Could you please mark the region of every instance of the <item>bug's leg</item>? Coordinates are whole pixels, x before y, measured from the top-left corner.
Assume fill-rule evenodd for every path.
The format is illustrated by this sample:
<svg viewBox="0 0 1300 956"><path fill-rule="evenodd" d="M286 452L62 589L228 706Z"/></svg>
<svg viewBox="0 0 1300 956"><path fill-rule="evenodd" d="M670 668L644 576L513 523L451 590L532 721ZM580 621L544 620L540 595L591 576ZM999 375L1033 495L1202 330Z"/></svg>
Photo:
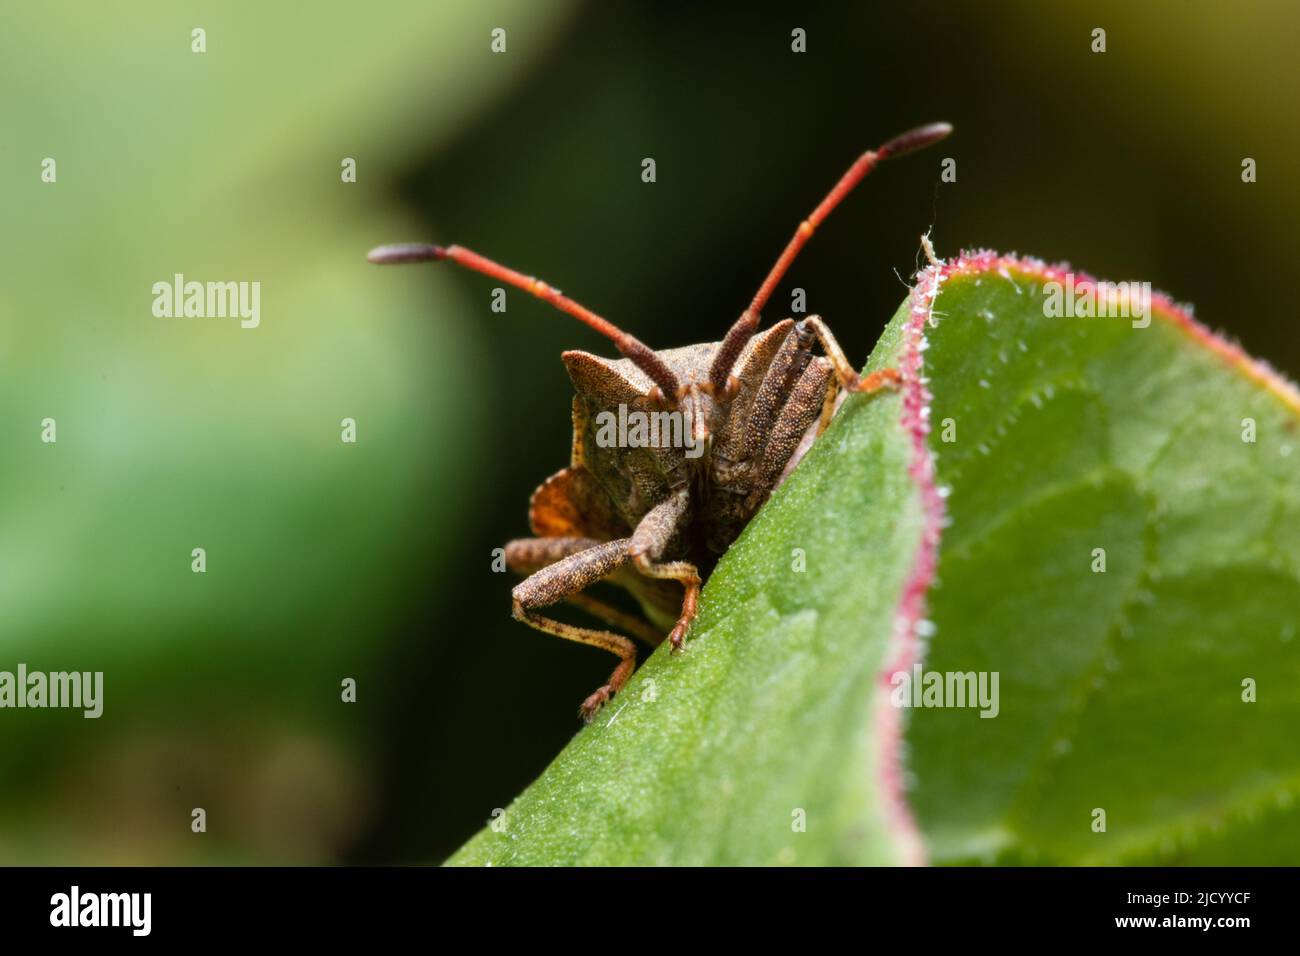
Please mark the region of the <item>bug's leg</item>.
<svg viewBox="0 0 1300 956"><path fill-rule="evenodd" d="M597 544L567 556L537 571L514 588L512 595L514 617L540 631L569 640L601 648L621 658L606 684L586 698L580 709L581 716L590 723L596 713L624 684L636 666L635 645L627 638L616 633L571 625L537 614L535 610L567 599L626 564L629 559L629 538Z"/></svg>
<svg viewBox="0 0 1300 956"><path fill-rule="evenodd" d="M600 544L598 540L582 537L536 537L509 541L504 548L504 555L507 567L512 571L525 575L530 575L565 558Z"/></svg>
<svg viewBox="0 0 1300 956"><path fill-rule="evenodd" d="M819 316L813 315L801 320L796 327L804 326L812 330L815 334L832 366L841 385L846 391L869 394L885 388L897 388L903 379L897 369L889 368L877 370L865 376L860 375L849 362L830 330Z"/></svg>
<svg viewBox="0 0 1300 956"><path fill-rule="evenodd" d="M505 558L508 569L528 576L562 559L600 544L597 540L586 538L558 537L519 539L508 542L505 546ZM565 600L613 626L628 632L653 647L662 642L664 636L646 621L583 593L567 595Z"/></svg>
<svg viewBox="0 0 1300 956"><path fill-rule="evenodd" d="M814 358L806 367L795 385L787 394L776 421L769 430L767 440L760 450L751 470L751 492L746 507L755 511L778 484L809 429L827 406L827 395L838 391L830 362L823 358Z"/></svg>
<svg viewBox="0 0 1300 956"><path fill-rule="evenodd" d="M697 612L701 579L695 564L682 560L663 562L659 560L686 520L690 502L689 491L683 488L650 510L642 519L633 533L629 551L637 570L648 577L678 581L683 585L684 592L680 616L668 637L673 650L678 651L683 648L686 634Z"/></svg>
<svg viewBox="0 0 1300 956"><path fill-rule="evenodd" d="M825 431L833 417L837 407L840 390L837 378L833 375L828 375L826 389L823 401L823 405L816 432L816 436L820 436Z"/></svg>
<svg viewBox="0 0 1300 956"><path fill-rule="evenodd" d="M610 625L625 631L653 648L663 642L664 635L644 620L596 598L583 594L578 594L567 597L568 602Z"/></svg>

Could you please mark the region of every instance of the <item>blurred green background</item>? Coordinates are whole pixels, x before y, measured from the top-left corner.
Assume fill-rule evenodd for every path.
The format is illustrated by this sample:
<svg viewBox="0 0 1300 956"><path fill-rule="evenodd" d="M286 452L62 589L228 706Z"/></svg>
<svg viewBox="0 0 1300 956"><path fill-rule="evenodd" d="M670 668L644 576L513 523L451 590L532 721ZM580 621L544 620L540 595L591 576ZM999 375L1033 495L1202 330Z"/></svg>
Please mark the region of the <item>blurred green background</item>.
<svg viewBox="0 0 1300 956"><path fill-rule="evenodd" d="M903 294L927 228L941 256L975 245L1062 259L1109 279L1148 279L1288 373L1300 373L1300 344L1288 293L1296 214L1299 9L1292 3L947 4L731 6L494 0L490 2L57 4L7 8L0 38L4 278L0 293L0 669L105 671L105 713L0 710L0 863L419 862L440 860L534 777L577 729L575 706L609 671L606 656L544 637L510 620L508 576L491 573L491 549L527 532L527 495L568 458L569 382L557 354L567 346L609 352L597 335L515 292L504 315L490 311L491 281L445 268L376 269L362 258L375 243L412 239L459 242L554 284L657 347L717 338L740 311L797 223L859 152L915 124L945 118L958 132L937 150L883 168L821 229L768 311L778 318L798 285L855 357L864 357ZM194 280L261 281L261 327L241 330L236 319L155 319L150 286L179 272ZM957 159L957 183L939 183L939 160ZM1241 183L1242 158L1257 159L1258 183ZM358 443L340 442L342 418L357 420ZM191 573L192 548L207 549L207 573ZM344 677L359 682L356 704L339 700ZM1092 28L1107 30L1107 53L1090 52ZM793 28L807 30L807 54L790 52ZM193 807L207 810L207 833L190 832ZM357 183L339 181L344 157L357 160ZM191 53L192 28L206 29L207 53ZM44 418L57 420L58 443L39 440ZM642 158L656 159L657 182L641 182ZM506 29L507 53L490 51L494 27ZM57 183L40 181L45 157L57 160Z"/></svg>

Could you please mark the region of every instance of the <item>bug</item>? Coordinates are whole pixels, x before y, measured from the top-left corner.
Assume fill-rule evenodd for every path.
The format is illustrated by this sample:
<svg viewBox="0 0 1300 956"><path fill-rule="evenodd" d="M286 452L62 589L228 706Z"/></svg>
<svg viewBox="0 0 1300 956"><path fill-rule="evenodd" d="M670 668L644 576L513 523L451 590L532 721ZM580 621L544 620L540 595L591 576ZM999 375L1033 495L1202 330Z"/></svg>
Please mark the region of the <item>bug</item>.
<svg viewBox="0 0 1300 956"><path fill-rule="evenodd" d="M610 339L623 358L614 361L581 350L561 353L576 392L572 406L573 440L570 464L543 483L530 498L530 522L535 537L510 541L504 549L507 567L527 577L512 591L513 617L545 633L604 649L620 659L608 680L582 703L579 716L589 722L626 682L636 667L636 648L628 633L656 647L666 636L674 652L682 649L696 611L704 577L830 421L842 392L873 393L900 383L894 368L859 376L820 316L784 320L759 334L760 312L817 226L881 160L911 153L947 137L952 127L940 122L913 129L860 156L797 229L751 301L721 341L657 351L544 282L515 271L458 245L404 244L377 247L367 259L382 264L446 260L529 292ZM601 580L631 591L650 623L584 593ZM565 600L624 633L568 624L538 612ZM634 416L647 440L633 442L621 426L611 442L611 418L624 423Z"/></svg>

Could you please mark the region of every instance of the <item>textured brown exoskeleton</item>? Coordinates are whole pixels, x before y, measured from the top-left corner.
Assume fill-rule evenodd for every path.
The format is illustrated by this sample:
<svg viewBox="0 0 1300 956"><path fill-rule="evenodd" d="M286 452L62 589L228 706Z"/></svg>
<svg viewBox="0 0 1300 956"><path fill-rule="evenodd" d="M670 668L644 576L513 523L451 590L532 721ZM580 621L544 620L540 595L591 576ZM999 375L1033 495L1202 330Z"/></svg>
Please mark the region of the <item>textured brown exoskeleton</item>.
<svg viewBox="0 0 1300 956"><path fill-rule="evenodd" d="M553 288L460 247L413 244L379 247L368 255L371 262L392 263L446 259L530 292L610 338L624 358L612 361L580 350L561 354L576 390L572 411L574 438L570 465L543 483L531 497L530 518L535 537L510 541L504 551L510 569L529 576L513 590L513 616L541 631L608 650L621 660L607 682L584 701L579 712L588 721L621 688L636 667L636 646L622 634L564 623L539 614L537 610L565 600L656 647L666 635L674 650L680 650L696 612L701 581L829 421L841 392L873 392L899 383L896 369L859 376L820 317L785 320L756 336L762 308L814 229L880 160L912 152L944 138L952 127L933 124L910 131L861 156L797 230L752 301L721 341L657 352ZM668 425L679 412L677 440L637 447L600 440L609 417L634 413ZM610 581L631 591L654 626L582 593L597 581ZM820 343L823 355L813 355L813 343Z"/></svg>

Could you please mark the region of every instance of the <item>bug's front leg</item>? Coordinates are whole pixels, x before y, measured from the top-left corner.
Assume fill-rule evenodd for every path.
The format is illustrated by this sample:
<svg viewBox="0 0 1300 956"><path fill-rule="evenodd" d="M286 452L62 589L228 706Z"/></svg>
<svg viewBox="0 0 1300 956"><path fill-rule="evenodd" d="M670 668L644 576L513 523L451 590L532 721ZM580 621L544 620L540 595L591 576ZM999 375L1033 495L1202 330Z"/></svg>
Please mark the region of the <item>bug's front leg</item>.
<svg viewBox="0 0 1300 956"><path fill-rule="evenodd" d="M880 369L865 376L860 375L848 361L834 336L820 316L812 315L801 320L796 327L803 326L812 330L818 339L841 385L846 391L858 393L872 393L885 388L896 388L901 384L902 378L898 370L893 368Z"/></svg>
<svg viewBox="0 0 1300 956"><path fill-rule="evenodd" d="M648 577L678 581L683 585L684 592L680 616L668 638L673 651L679 651L683 648L687 631L697 612L701 580L695 564L682 560L663 562L661 558L679 530L687 523L690 504L689 490L683 488L650 510L641 520L631 538L630 553L637 570Z"/></svg>
<svg viewBox="0 0 1300 956"><path fill-rule="evenodd" d="M626 637L612 632L576 626L537 614L535 610L573 597L589 586L626 565L630 559L629 548L632 539L625 538L593 545L562 558L538 570L512 590L514 617L543 632L569 640L601 648L620 658L620 662L610 676L608 682L589 696L580 707L580 715L589 723L606 702L624 685L636 666L636 646Z"/></svg>
<svg viewBox="0 0 1300 956"><path fill-rule="evenodd" d="M589 549L601 543L595 539L579 537L541 537L511 540L504 547L506 565L513 572L527 576L570 556ZM611 625L624 631L654 647L663 641L663 634L645 621L584 593L566 595L564 600Z"/></svg>

